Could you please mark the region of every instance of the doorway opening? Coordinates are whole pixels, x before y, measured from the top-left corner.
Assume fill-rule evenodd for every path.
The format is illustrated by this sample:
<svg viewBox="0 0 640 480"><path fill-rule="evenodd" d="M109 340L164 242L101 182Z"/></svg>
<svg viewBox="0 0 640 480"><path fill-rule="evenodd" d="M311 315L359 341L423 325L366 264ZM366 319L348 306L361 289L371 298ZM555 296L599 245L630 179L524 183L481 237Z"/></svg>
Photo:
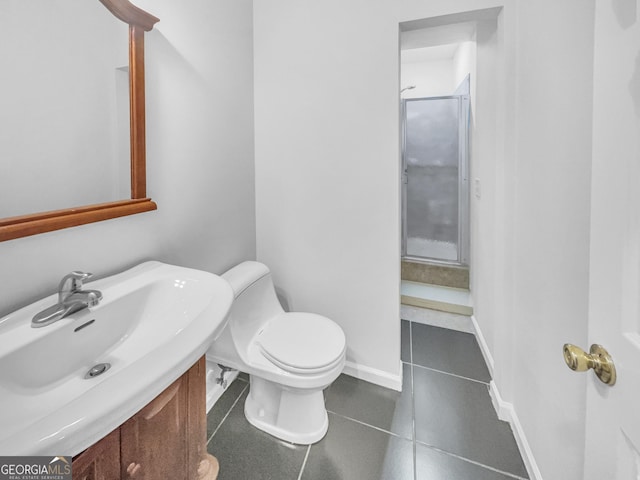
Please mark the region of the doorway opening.
<svg viewBox="0 0 640 480"><path fill-rule="evenodd" d="M469 289L470 243L470 202L469 198L470 160L469 135L473 110L472 103L475 86L476 51L476 21L435 26L401 25L401 78L402 198L402 280L463 289Z"/></svg>

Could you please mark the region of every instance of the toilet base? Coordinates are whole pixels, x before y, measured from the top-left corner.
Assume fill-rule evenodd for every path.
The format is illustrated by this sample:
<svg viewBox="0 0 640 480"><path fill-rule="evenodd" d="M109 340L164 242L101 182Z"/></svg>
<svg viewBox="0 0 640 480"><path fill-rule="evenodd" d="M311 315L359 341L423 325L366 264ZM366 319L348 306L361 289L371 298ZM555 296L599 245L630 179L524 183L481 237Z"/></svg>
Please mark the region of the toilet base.
<svg viewBox="0 0 640 480"><path fill-rule="evenodd" d="M244 410L245 416L251 425L275 437L292 443L307 445L317 442L325 436L328 428L328 417L324 402L324 398L322 388L314 389L296 389L262 379L251 375L249 395L246 400Z"/></svg>

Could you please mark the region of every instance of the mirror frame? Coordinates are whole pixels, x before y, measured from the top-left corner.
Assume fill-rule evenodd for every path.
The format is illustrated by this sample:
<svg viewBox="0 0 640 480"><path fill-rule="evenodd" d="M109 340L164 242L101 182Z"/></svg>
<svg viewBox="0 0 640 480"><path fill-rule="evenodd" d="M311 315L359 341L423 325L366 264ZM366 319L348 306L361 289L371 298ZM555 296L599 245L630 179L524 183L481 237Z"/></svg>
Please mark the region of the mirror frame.
<svg viewBox="0 0 640 480"><path fill-rule="evenodd" d="M4 241L114 218L155 210L157 206L146 194L146 151L145 128L145 86L144 63L144 32L152 29L159 19L137 7L127 0L99 0L116 17L129 25L129 82L130 104L130 143L131 165L131 199L123 200L4 218L0 218L0 241Z"/></svg>

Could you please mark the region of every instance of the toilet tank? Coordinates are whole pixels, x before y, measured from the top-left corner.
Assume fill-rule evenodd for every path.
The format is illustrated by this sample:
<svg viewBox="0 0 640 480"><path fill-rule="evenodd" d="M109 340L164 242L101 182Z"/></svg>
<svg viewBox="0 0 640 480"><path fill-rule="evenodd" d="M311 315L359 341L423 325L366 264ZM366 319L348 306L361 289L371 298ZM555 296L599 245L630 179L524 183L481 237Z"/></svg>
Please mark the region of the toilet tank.
<svg viewBox="0 0 640 480"><path fill-rule="evenodd" d="M267 266L259 262L251 261L246 261L234 267L221 276L228 281L234 292L234 301L231 307L227 327L229 336L221 335L220 341L227 341L232 340L238 354L245 362L248 349L252 339L272 317L282 314L283 310L277 298L270 271Z"/></svg>

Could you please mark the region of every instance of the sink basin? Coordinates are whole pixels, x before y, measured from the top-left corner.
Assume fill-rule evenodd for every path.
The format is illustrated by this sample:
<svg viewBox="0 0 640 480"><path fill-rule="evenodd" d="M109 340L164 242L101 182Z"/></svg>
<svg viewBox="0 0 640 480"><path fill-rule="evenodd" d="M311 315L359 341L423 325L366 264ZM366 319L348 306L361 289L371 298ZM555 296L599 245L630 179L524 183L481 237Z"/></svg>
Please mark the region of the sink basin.
<svg viewBox="0 0 640 480"><path fill-rule="evenodd" d="M179 377L202 356L224 327L233 298L233 291L226 281L211 273L155 262L147 262L122 273L86 284L87 288L101 290L104 298L99 305L76 313L43 328L31 328L31 319L36 313L57 302L57 295L52 295L0 319L0 455L76 455L112 431L138 411ZM85 378L90 369L106 362L111 367L97 376Z"/></svg>

